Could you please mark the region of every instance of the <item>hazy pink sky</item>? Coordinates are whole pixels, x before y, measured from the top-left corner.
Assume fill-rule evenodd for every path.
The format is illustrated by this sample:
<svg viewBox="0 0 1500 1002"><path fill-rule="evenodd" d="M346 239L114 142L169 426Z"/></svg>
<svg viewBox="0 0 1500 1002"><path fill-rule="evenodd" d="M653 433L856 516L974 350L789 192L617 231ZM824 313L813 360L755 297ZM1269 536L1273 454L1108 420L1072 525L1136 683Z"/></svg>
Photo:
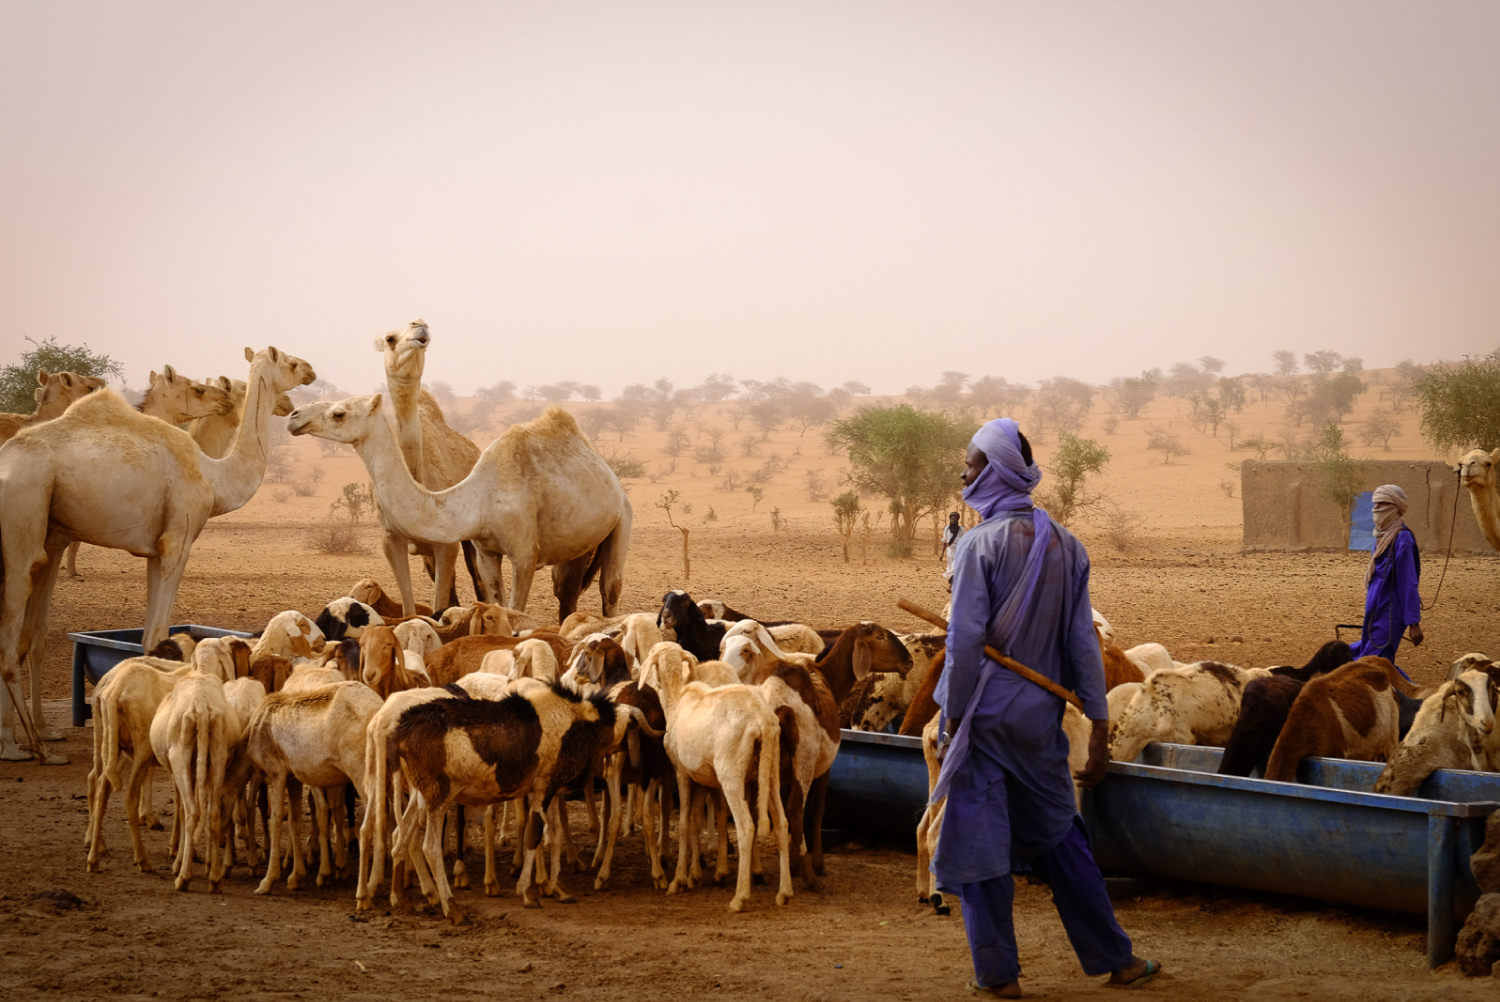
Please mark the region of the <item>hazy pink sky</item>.
<svg viewBox="0 0 1500 1002"><path fill-rule="evenodd" d="M195 376L243 375L242 347L278 344L350 392L368 392L384 377L371 340L419 315L433 327L426 376L465 391L507 378L521 385L568 378L618 389L664 375L684 385L719 370L740 378L858 379L891 393L950 368L1029 381L1065 373L1096 382L1209 353L1228 359L1230 372L1268 369L1271 350L1331 348L1377 365L1491 351L1500 340L1500 5L1494 2L944 2L272 3L4 2L0 2L0 289L7 316L0 360L14 360L26 335L87 343L120 359L133 386L166 361Z"/></svg>

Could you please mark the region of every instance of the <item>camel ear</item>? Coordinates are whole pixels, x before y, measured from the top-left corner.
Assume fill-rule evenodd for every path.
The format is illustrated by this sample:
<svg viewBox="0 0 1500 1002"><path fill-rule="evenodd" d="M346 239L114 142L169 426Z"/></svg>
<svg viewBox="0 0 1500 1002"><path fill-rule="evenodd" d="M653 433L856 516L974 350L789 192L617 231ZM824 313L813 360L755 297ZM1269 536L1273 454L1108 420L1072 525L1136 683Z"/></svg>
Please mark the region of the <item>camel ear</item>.
<svg viewBox="0 0 1500 1002"><path fill-rule="evenodd" d="M1491 458L1493 463L1500 464L1500 448L1497 448L1491 452Z"/></svg>
<svg viewBox="0 0 1500 1002"><path fill-rule="evenodd" d="M282 354L275 346L270 346L266 349L269 360L275 363L280 363Z"/></svg>
<svg viewBox="0 0 1500 1002"><path fill-rule="evenodd" d="M46 386L50 378L52 378L45 370L39 370L37 374L37 380L40 386Z"/></svg>
<svg viewBox="0 0 1500 1002"><path fill-rule="evenodd" d="M252 348L246 347L244 350L244 356L247 361L254 361L254 352Z"/></svg>
<svg viewBox="0 0 1500 1002"><path fill-rule="evenodd" d="M369 412L372 414L379 412L382 402L383 395L379 393L375 393L371 399L369 407Z"/></svg>
<svg viewBox="0 0 1500 1002"><path fill-rule="evenodd" d="M172 382L176 380L176 373L174 367L169 364L164 366L163 372L163 376L168 382Z"/></svg>
<svg viewBox="0 0 1500 1002"><path fill-rule="evenodd" d="M232 388L232 383L228 376L220 375L217 380L221 389L222 389L226 392L230 392Z"/></svg>
<svg viewBox="0 0 1500 1002"><path fill-rule="evenodd" d="M157 382L160 377L158 373L154 370L150 370L148 377L148 384L153 384Z"/></svg>

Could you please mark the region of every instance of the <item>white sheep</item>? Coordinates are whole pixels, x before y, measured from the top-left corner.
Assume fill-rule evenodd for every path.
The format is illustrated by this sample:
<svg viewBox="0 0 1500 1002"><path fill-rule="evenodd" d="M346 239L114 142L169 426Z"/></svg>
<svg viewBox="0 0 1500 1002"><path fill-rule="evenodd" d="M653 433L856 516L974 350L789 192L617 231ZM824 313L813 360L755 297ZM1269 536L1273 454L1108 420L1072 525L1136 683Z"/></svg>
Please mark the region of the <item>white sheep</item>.
<svg viewBox="0 0 1500 1002"><path fill-rule="evenodd" d="M1406 736L1381 773L1374 787L1375 792L1409 796L1437 769L1500 771L1500 730L1496 726L1496 704L1500 699L1500 667L1487 670L1469 670L1444 683L1422 703Z"/></svg>
<svg viewBox="0 0 1500 1002"><path fill-rule="evenodd" d="M1213 662L1201 662L1182 669L1164 669L1150 674L1124 708L1118 721L1112 722L1111 758L1118 761L1132 761L1151 741L1204 745L1223 745L1233 731L1246 681L1269 674L1267 669L1245 669Z"/></svg>

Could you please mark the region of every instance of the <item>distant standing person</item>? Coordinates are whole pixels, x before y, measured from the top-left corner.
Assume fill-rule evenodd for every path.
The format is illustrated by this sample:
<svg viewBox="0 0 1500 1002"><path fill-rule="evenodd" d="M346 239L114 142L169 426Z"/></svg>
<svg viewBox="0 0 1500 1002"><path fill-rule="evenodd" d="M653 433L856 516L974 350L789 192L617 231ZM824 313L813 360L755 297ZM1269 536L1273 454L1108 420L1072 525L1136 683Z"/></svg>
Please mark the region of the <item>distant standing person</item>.
<svg viewBox="0 0 1500 1002"><path fill-rule="evenodd" d="M1376 533L1376 544L1366 571L1367 597L1361 637L1353 652L1354 657L1379 656L1395 663L1395 655L1404 633L1408 634L1412 644L1419 647L1424 638L1420 623L1421 605L1418 589L1420 573L1420 554L1413 535L1402 519L1409 506L1407 494L1398 485L1383 485L1373 492L1373 514Z"/></svg>
<svg viewBox="0 0 1500 1002"><path fill-rule="evenodd" d="M957 541L964 531L960 523L960 516L958 512L951 512L943 534L941 555L944 560L944 579L951 581L953 570L953 560Z"/></svg>

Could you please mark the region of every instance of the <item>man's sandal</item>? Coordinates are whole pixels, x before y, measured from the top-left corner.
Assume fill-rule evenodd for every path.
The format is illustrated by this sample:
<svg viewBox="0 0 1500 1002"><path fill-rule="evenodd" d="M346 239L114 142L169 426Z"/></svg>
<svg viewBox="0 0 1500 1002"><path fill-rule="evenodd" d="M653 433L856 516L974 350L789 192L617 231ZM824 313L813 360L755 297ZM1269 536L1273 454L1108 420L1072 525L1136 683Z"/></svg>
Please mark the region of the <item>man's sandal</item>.
<svg viewBox="0 0 1500 1002"><path fill-rule="evenodd" d="M1161 972L1162 966L1159 962L1152 960L1147 960L1142 974L1130 981L1126 982L1110 980L1108 983L1110 987L1130 989L1145 985Z"/></svg>
<svg viewBox="0 0 1500 1002"><path fill-rule="evenodd" d="M1018 983L1014 982L1001 986L982 986L972 979L967 982L966 987L970 993L988 997L1003 998L1019 998L1023 997ZM1014 991L1007 990L1014 986Z"/></svg>

